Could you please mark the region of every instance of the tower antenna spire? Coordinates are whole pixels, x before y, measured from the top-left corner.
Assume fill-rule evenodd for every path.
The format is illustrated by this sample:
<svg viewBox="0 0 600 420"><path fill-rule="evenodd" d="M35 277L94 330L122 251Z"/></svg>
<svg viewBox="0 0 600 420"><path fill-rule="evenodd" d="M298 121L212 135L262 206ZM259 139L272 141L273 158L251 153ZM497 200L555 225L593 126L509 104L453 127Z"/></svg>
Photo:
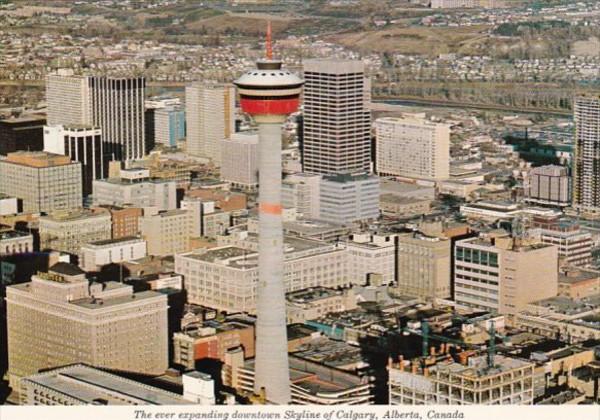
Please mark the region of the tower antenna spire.
<svg viewBox="0 0 600 420"><path fill-rule="evenodd" d="M267 23L266 42L266 57L268 60L272 60L273 56L272 45L272 27L270 19Z"/></svg>

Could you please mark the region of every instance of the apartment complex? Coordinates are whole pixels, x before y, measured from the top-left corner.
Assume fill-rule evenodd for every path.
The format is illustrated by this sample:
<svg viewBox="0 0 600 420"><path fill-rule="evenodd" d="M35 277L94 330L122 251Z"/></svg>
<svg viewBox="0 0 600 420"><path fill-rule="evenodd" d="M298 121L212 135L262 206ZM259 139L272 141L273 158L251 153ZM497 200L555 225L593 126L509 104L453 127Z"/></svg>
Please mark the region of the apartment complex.
<svg viewBox="0 0 600 420"><path fill-rule="evenodd" d="M454 265L454 299L458 305L489 312L513 315L522 310L529 302L556 296L558 289L558 250L555 246L539 243L528 244L521 239L504 236L491 236L471 238L458 241L455 246Z"/></svg>
<svg viewBox="0 0 600 420"><path fill-rule="evenodd" d="M221 144L221 167L220 171L221 179L228 182L234 187L246 190L256 190L258 186L258 135L256 131L233 133L230 138L224 140Z"/></svg>
<svg viewBox="0 0 600 420"><path fill-rule="evenodd" d="M402 118L380 118L375 121L376 141L376 171L381 176L395 176L408 178L441 181L449 178L450 156L450 125L437 123L425 119L425 115L416 115L406 115Z"/></svg>
<svg viewBox="0 0 600 420"><path fill-rule="evenodd" d="M555 165L548 165L531 169L524 180L524 186L526 201L537 204L564 207L569 205L571 201L571 183L568 168Z"/></svg>
<svg viewBox="0 0 600 420"><path fill-rule="evenodd" d="M528 405L533 404L534 392L534 378L535 364L529 361L496 355L494 359L494 364L489 366L485 355L462 359L460 363L445 359L439 361L422 369L414 363L407 365L402 361L397 365L389 366L389 400L391 405L471 405L475 404L484 405L501 404Z"/></svg>
<svg viewBox="0 0 600 420"><path fill-rule="evenodd" d="M224 246L205 250L201 249L175 256L175 271L185 276L189 302L210 307L229 312L244 312L255 313L256 305L258 274L258 256L257 252L232 246ZM320 286L333 288L349 284L346 262L346 251L331 244L289 237L285 238L285 256L284 279L287 292Z"/></svg>
<svg viewBox="0 0 600 420"><path fill-rule="evenodd" d="M39 273L31 278L31 282L7 287L7 320L8 330L9 380L12 387L19 388L19 380L40 370L76 363L84 363L94 366L139 373L155 375L161 374L168 368L167 341L167 295L152 291L134 293L132 287L119 283L90 284L81 270L69 264L57 263L46 273Z"/></svg>
<svg viewBox="0 0 600 420"><path fill-rule="evenodd" d="M81 209L76 211L64 212L54 212L45 216L40 217L39 222L40 243L41 249L49 249L69 253L75 255L79 255L82 246L87 243L103 240L107 240L111 238L112 226L110 213L103 209Z"/></svg>
<svg viewBox="0 0 600 420"><path fill-rule="evenodd" d="M186 99L187 153L193 156L198 156L211 159L218 167L221 163L221 147L223 141L231 136L235 131L235 93L233 85L208 84L201 81L186 87L185 95Z"/></svg>
<svg viewBox="0 0 600 420"><path fill-rule="evenodd" d="M600 97L580 96L574 99L574 121L575 125L574 156L572 164L573 174L573 192L572 203L575 208L585 213L596 213L600 211L600 166L597 151L600 141Z"/></svg>
<svg viewBox="0 0 600 420"><path fill-rule="evenodd" d="M12 197L16 197L22 200L24 213L47 213L59 210L69 210L76 209L82 206L82 170L80 162L73 162L66 156L42 152L15 152L8 155L6 159L0 161L0 192Z"/></svg>
<svg viewBox="0 0 600 420"><path fill-rule="evenodd" d="M104 153L104 149L101 132L100 128L82 125L75 126L73 125L67 126L58 125L44 127L44 151L68 156L73 161L81 162L82 166L82 188L84 196L92 195L92 185L94 180L105 178L108 174L108 164L109 156Z"/></svg>
<svg viewBox="0 0 600 420"><path fill-rule="evenodd" d="M370 98L370 82L365 77L365 67L363 62L346 60L307 60L303 62L304 90L303 129L303 171L311 173L332 174L355 172L370 172L371 152L370 129L370 112L368 105Z"/></svg>
<svg viewBox="0 0 600 420"><path fill-rule="evenodd" d="M416 297L427 300L439 298L447 298L451 296L451 243L447 239L425 235L421 233L415 232L397 235L397 283L393 290L395 294Z"/></svg>
<svg viewBox="0 0 600 420"><path fill-rule="evenodd" d="M173 210L177 207L176 192L177 185L175 181L159 180L150 178L150 170L146 169L132 168L130 169L121 169L119 177L113 177L101 180L95 180L93 183L93 196L95 205L130 206L138 207L142 208L151 207L161 210Z"/></svg>

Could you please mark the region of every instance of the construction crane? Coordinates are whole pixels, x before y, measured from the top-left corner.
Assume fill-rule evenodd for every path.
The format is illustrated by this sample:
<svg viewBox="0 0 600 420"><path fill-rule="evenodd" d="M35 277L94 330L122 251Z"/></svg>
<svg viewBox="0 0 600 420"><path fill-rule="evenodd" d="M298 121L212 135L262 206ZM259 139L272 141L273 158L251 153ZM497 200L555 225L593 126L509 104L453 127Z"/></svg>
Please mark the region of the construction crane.
<svg viewBox="0 0 600 420"><path fill-rule="evenodd" d="M436 334L432 334L430 330L429 323L424 320L421 323L421 328L419 332L419 330L407 328L408 327L401 328L401 331L418 335L422 336L422 357L426 358L429 354L429 343L430 339L434 339L441 342L455 344L455 345L467 348L475 348L476 346L466 343L463 341Z"/></svg>

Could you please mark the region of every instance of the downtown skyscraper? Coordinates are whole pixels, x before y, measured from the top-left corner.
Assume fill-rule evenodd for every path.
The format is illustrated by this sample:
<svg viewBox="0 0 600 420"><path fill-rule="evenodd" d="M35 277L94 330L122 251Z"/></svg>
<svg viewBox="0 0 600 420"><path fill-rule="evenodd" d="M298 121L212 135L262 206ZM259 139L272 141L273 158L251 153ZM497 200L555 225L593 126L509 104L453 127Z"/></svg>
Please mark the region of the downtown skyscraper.
<svg viewBox="0 0 600 420"><path fill-rule="evenodd" d="M209 158L215 165L220 166L221 162L221 143L235 132L235 92L232 85L220 84L207 84L198 82L186 87L185 95L186 101L187 153L193 156Z"/></svg>
<svg viewBox="0 0 600 420"><path fill-rule="evenodd" d="M573 167L573 207L584 213L595 213L600 212L600 96L579 96L574 99L574 116L575 130Z"/></svg>
<svg viewBox="0 0 600 420"><path fill-rule="evenodd" d="M370 128L370 111L367 106L370 99L370 83L366 77L364 64L360 61L340 60L308 60L303 63L305 84L304 93L303 128L303 172L323 174L335 174L361 172L370 172L371 151Z"/></svg>
<svg viewBox="0 0 600 420"><path fill-rule="evenodd" d="M144 111L145 77L128 77L96 76L89 79L92 101L92 123L101 128L105 146L105 153L111 156L112 160L129 161L143 158L145 151L145 130Z"/></svg>
<svg viewBox="0 0 600 420"><path fill-rule="evenodd" d="M89 129L100 128L102 132L103 153L115 160L126 161L141 159L145 153L144 109L145 81L144 77L89 76L75 75L71 72L60 71L47 77L46 91L48 107L48 126L62 125L67 127L76 126L80 129L84 127Z"/></svg>

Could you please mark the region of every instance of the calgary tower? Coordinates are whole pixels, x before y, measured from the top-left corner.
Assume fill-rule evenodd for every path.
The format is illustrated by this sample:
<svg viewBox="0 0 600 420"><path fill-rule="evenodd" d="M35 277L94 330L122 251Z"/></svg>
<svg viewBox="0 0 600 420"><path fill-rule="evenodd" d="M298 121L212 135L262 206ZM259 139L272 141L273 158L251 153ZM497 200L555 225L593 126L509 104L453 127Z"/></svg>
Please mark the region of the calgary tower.
<svg viewBox="0 0 600 420"><path fill-rule="evenodd" d="M267 402L277 404L289 404L291 400L286 323L283 234L281 196L282 165L281 154L282 125L289 114L297 111L303 82L299 77L283 69L281 61L272 58L271 33L270 22L267 30L266 59L257 62L256 68L247 72L234 82L239 91L242 110L252 116L258 125L259 135L259 273L257 308L255 370L255 393L260 395L263 391Z"/></svg>

